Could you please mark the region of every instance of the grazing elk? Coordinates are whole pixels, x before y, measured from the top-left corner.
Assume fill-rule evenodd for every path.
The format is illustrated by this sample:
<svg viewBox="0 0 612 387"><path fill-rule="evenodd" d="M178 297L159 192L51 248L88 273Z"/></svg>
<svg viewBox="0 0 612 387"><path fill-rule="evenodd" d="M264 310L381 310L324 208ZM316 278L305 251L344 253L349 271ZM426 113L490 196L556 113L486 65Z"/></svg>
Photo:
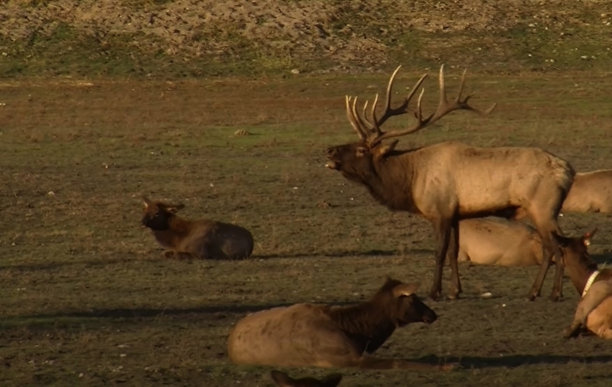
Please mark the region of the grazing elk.
<svg viewBox="0 0 612 387"><path fill-rule="evenodd" d="M281 387L336 387L340 382L342 378L342 375L336 373L328 375L321 379L317 379L313 377L293 378L283 372L275 370L273 370L269 373L276 384Z"/></svg>
<svg viewBox="0 0 612 387"><path fill-rule="evenodd" d="M517 266L541 265L543 259L542 240L536 230L528 224L499 217L492 217L464 219L459 222L459 245L458 262L469 262L481 265ZM561 249L564 257L571 253L580 254L583 250L579 243L562 245ZM573 238L581 242L583 238Z"/></svg>
<svg viewBox="0 0 612 387"><path fill-rule="evenodd" d="M458 95L452 103L448 101L444 84L444 67L441 65L439 77L440 98L436 112L425 117L421 109L422 90L414 111L416 123L407 129L383 132L380 127L388 118L408 112L411 99L427 75L419 79L401 105L392 109L390 100L394 79L400 67L395 70L388 83L384 113L379 118L376 111L378 96L374 99L369 115L366 101L361 114L357 111L357 98L346 97L347 117L360 139L357 143L329 147L327 167L341 172L345 178L365 185L375 199L392 210L405 210L420 215L432 223L438 240L436 265L430 297L437 300L441 295L441 280L444 263L447 258L450 262L453 287L448 297L456 298L461 291L457 262L459 233L458 222L461 218L476 217L511 209L522 209L531 219L542 239L545 258L529 294L532 300L540 294L543 282L554 255L556 262L561 262L559 247L554 236L560 234L557 218L561 205L572 183L574 172L569 163L539 148L523 147L504 147L484 148L471 146L456 142L445 142L410 150L395 150L398 139L386 144L384 140L413 133L430 125L452 111L468 110L487 115L495 105L486 111L480 111L468 104L469 97L461 98L465 73L462 78ZM555 300L562 296L562 265L556 265L556 274L551 298Z"/></svg>
<svg viewBox="0 0 612 387"><path fill-rule="evenodd" d="M581 300L578 304L573 321L563 335L567 338L577 336L584 327L601 338L612 339L612 269L606 268L599 270L596 263L591 259L586 250L595 231L591 231L578 241L573 240L564 242L574 244L578 248L583 248L584 254L569 254L565 257L566 271L576 289L581 296Z"/></svg>
<svg viewBox="0 0 612 387"><path fill-rule="evenodd" d="M402 283L396 280L389 279L369 301L349 306L337 306L318 304L296 304L286 307L279 307L261 311L248 315L237 323L228 338L228 351L230 359L236 364L245 364L279 366L354 367L381 369L398 368L430 369L436 366L395 359L381 359L366 355L373 353L387 340L397 327L401 327L414 322L433 323L437 317L434 311L427 307L414 293L417 286Z"/></svg>
<svg viewBox="0 0 612 387"><path fill-rule="evenodd" d="M591 172L576 173L573 183L562 206L562 212L578 212L580 213L591 212L612 213L612 170L600 170Z"/></svg>
<svg viewBox="0 0 612 387"><path fill-rule="evenodd" d="M142 224L151 229L157 241L168 250L164 251L164 257L170 258L231 259L244 259L251 255L253 247L253 239L251 233L246 229L236 225L203 219L195 221L186 220L176 215L177 211L185 207L181 204L173 205L157 201L152 201L144 196L144 215L142 219Z"/></svg>

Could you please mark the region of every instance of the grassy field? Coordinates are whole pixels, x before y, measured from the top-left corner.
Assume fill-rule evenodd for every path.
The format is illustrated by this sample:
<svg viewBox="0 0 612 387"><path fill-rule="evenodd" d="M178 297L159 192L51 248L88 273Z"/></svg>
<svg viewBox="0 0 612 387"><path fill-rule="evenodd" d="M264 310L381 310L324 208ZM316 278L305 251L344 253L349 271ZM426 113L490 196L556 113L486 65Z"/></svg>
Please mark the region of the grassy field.
<svg viewBox="0 0 612 387"><path fill-rule="evenodd" d="M150 385L271 386L268 367L233 366L227 359L225 342L232 325L246 313L268 307L299 302L349 303L364 300L381 285L387 275L408 282L420 282L423 297L432 283L434 244L429 223L406 213L393 213L376 203L363 188L345 181L340 174L324 168L326 146L356 140L343 112L343 95L354 94L369 98L386 83L386 74L299 75L290 77L226 78L175 81L54 78L3 79L0 83L0 175L2 179L0 237L0 385ZM432 326L414 325L398 330L376 354L437 364L458 363L459 369L449 372L339 370L346 386L399 385L484 385L601 386L609 384L612 351L609 343L589 336L566 342L560 334L571 320L578 296L567 280L564 300L555 304L545 297L529 303L525 297L538 268L460 267L465 295L457 301L425 301L441 316ZM612 77L606 72L567 71L555 73L469 74L468 84L478 107L496 101L499 107L488 118L459 113L446 117L441 124L402 140L400 147L406 148L453 138L480 146L517 145L542 147L570 161L578 171L611 168ZM257 242L252 259L236 262L164 260L150 232L140 225L143 195L185 204L184 217L205 217L237 223L251 229ZM563 216L561 223L565 233L576 236L596 226L599 230L590 251L601 263L612 258L612 217L600 214ZM289 369L291 375L325 375L326 369ZM419 73L405 69L397 83L410 86ZM460 69L448 68L449 87L456 86ZM427 107L435 102L433 79L427 85ZM388 127L403 125L407 117L389 121ZM552 286L548 278L543 292L546 297ZM479 297L488 290L493 298Z"/></svg>

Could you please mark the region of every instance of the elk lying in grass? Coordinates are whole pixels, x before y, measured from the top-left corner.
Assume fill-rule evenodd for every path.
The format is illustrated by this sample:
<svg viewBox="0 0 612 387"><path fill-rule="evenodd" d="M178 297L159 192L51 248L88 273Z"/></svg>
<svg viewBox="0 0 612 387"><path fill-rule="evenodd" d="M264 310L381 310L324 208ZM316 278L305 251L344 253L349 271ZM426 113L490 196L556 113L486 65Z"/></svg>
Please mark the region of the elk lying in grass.
<svg viewBox="0 0 612 387"><path fill-rule="evenodd" d="M612 213L612 170L600 170L591 172L576 173L573 183L562 206L562 212L580 212L578 213L593 212Z"/></svg>
<svg viewBox="0 0 612 387"><path fill-rule="evenodd" d="M571 241L585 251L585 254L570 254L565 257L565 261L567 273L576 289L582 298L578 304L574 318L570 327L566 330L564 335L568 338L577 336L580 332L584 328L602 338L612 339L612 269L606 268L599 270L596 264L586 252L587 248L595 231L586 234L579 242Z"/></svg>
<svg viewBox="0 0 612 387"><path fill-rule="evenodd" d="M236 225L203 219L195 221L186 220L176 215L177 211L185 207L181 204L174 205L156 201L152 201L144 197L144 215L142 219L142 224L151 229L157 241L168 250L164 251L164 257L170 258L231 259L244 259L251 255L253 247L253 239L251 233L244 228Z"/></svg>
<svg viewBox="0 0 612 387"><path fill-rule="evenodd" d="M535 229L528 224L499 217L486 217L482 218L463 219L459 223L459 246L458 261L482 265L519 266L540 265L543 260L543 251L541 238ZM575 246L560 246L564 256L568 254L568 250ZM580 253L581 249L575 252Z"/></svg>
<svg viewBox="0 0 612 387"><path fill-rule="evenodd" d="M312 377L293 378L283 372L274 370L270 372L272 378L277 385L281 387L336 387L340 382L342 378L342 375L336 373L328 375L321 379L317 379Z"/></svg>
<svg viewBox="0 0 612 387"><path fill-rule="evenodd" d="M389 278L379 291L367 302L350 306L337 306L313 304L296 304L291 306L274 308L250 314L238 322L230 334L228 341L229 358L236 364L283 366L352 367L386 369L390 368L427 369L438 367L403 360L375 358L367 355L377 350L397 328L415 322L433 323L438 316L414 294L417 286L405 284Z"/></svg>
<svg viewBox="0 0 612 387"><path fill-rule="evenodd" d="M454 299L461 291L457 264L458 242L458 221L463 218L480 216L510 209L521 209L531 219L543 241L544 259L529 294L531 300L540 294L542 284L554 255L557 262L561 262L559 247L554 236L560 234L557 218L562 203L572 183L574 172L569 163L539 148L519 147L505 147L487 148L475 147L456 142L445 142L410 150L395 150L397 140L386 144L382 141L415 132L429 126L450 112L462 109L488 114L494 106L486 111L479 111L468 104L468 97L462 99L463 77L458 95L454 101L448 103L444 83L443 65L439 76L440 98L437 110L425 118L421 107L422 91L419 96L414 113L417 122L408 129L383 132L380 127L390 117L408 112L411 99L424 80L426 75L420 78L400 106L392 109L390 100L393 82L399 68L395 70L388 83L384 113L378 119L376 111L378 96L374 100L368 118L367 101L361 114L357 110L357 98L346 97L347 117L360 138L358 142L329 148L327 167L341 172L345 178L365 185L374 198L392 210L403 210L418 214L432 223L438 240L435 271L430 296L434 299L441 297L441 279L445 259L450 261L453 287L449 296ZM551 298L556 300L562 295L562 265L556 265L556 274Z"/></svg>

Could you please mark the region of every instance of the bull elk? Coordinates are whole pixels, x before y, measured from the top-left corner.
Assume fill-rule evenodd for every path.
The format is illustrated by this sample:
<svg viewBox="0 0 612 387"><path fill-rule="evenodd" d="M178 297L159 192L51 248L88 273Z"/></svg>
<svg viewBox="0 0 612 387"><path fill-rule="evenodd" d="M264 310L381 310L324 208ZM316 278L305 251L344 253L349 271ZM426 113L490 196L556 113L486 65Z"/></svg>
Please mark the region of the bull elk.
<svg viewBox="0 0 612 387"><path fill-rule="evenodd" d="M486 148L470 146L457 142L444 142L409 150L395 150L398 140L384 142L390 139L414 133L434 123L447 114L456 110L467 110L487 115L496 105L482 112L468 104L469 96L462 98L465 75L464 71L457 97L449 103L444 82L444 66L441 66L439 76L439 102L435 113L425 116L421 104L423 93L421 89L415 108L410 109L411 101L425 79L426 74L419 79L401 104L391 108L392 85L400 66L392 74L388 83L383 113L379 116L377 112L378 94L369 109L367 100L359 113L357 98L345 97L347 118L360 138L358 142L330 147L327 152L327 167L341 172L345 178L365 185L373 197L392 210L402 210L420 215L432 223L438 240L436 264L430 298L440 299L442 273L445 260L449 260L452 272L452 289L448 297L456 298L461 291L457 260L459 234L458 221L463 218L474 217L511 210L523 210L531 220L542 238L544 259L529 294L531 301L540 295L542 285L554 255L556 262L563 262L555 235L561 234L557 219L561 205L573 181L574 171L568 162L539 148L527 147L498 147ZM407 129L384 132L381 127L390 117L407 113L414 111L416 122ZM557 265L551 299L556 300L561 297L563 272L562 265Z"/></svg>

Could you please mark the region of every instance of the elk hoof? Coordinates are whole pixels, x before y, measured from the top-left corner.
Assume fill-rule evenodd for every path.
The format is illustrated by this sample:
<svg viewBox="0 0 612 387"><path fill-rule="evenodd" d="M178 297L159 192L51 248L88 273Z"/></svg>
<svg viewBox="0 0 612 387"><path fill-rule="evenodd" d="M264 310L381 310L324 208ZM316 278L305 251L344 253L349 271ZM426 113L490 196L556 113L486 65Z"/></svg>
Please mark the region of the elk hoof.
<svg viewBox="0 0 612 387"><path fill-rule="evenodd" d="M447 298L450 300L455 300L459 298L459 293L452 293L447 296Z"/></svg>
<svg viewBox="0 0 612 387"><path fill-rule="evenodd" d="M537 297L537 294L532 293L528 295L528 300L531 301L535 301Z"/></svg>
<svg viewBox="0 0 612 387"><path fill-rule="evenodd" d="M580 326L570 326L570 327L564 330L563 337L566 339L574 338L577 337L580 329Z"/></svg>
<svg viewBox="0 0 612 387"><path fill-rule="evenodd" d="M554 302L557 302L561 300L561 296L558 294L554 293L550 295L549 299Z"/></svg>
<svg viewBox="0 0 612 387"><path fill-rule="evenodd" d="M429 296L432 300L437 301L440 299L440 295L441 295L439 291L431 291L429 295Z"/></svg>

